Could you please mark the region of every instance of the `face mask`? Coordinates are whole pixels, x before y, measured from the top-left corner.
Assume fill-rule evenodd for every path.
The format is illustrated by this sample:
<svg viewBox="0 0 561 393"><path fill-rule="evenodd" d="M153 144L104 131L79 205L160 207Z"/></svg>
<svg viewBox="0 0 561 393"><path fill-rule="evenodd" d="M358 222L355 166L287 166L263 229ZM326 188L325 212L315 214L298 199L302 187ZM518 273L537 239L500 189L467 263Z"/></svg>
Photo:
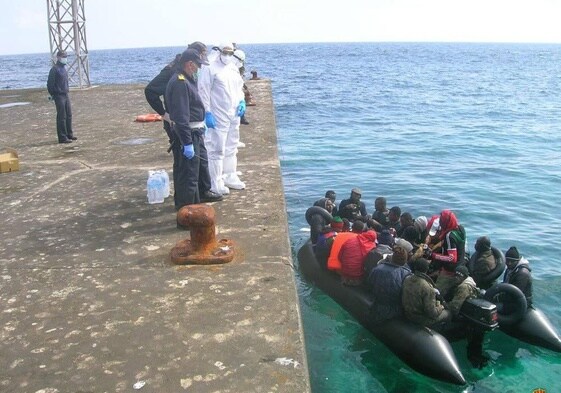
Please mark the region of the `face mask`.
<svg viewBox="0 0 561 393"><path fill-rule="evenodd" d="M68 59L64 57L60 58L58 59L60 60L58 60L61 64L66 65L68 61Z"/></svg>
<svg viewBox="0 0 561 393"><path fill-rule="evenodd" d="M200 68L196 70L193 75L193 78L196 82L199 79L200 75Z"/></svg>
<svg viewBox="0 0 561 393"><path fill-rule="evenodd" d="M232 59L233 56L229 56L221 54L220 56L222 63L226 65L231 63Z"/></svg>

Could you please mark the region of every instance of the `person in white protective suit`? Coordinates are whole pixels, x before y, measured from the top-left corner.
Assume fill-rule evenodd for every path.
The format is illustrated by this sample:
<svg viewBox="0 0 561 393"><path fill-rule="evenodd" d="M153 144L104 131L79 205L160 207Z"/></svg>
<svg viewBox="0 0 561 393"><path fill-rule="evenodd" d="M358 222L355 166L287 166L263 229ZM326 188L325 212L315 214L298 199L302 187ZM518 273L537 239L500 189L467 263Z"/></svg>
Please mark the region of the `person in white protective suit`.
<svg viewBox="0 0 561 393"><path fill-rule="evenodd" d="M244 189L245 185L237 175L237 150L239 138L240 117L245 114L245 103L243 89L243 82L238 69L235 65L233 56L234 50L232 43L219 45L219 55L206 67L202 68L198 83L199 93L206 110L205 119L208 130L205 136L205 143L208 153L208 163L211 180L211 191L224 195L229 194L229 188L238 189Z"/></svg>

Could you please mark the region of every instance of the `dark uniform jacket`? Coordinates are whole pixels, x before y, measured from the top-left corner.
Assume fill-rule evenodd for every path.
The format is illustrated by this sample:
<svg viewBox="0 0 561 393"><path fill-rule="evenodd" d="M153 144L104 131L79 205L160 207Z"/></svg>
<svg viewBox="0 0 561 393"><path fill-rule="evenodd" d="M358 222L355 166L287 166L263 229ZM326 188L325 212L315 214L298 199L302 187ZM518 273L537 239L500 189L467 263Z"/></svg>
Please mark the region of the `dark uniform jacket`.
<svg viewBox="0 0 561 393"><path fill-rule="evenodd" d="M157 76L149 82L144 91L145 92L145 96L149 104L156 112L162 116L166 113L165 109L160 97L165 95L168 82L176 71L176 64L181 55L179 53L172 62L163 68Z"/></svg>
<svg viewBox="0 0 561 393"><path fill-rule="evenodd" d="M192 131L189 125L190 122L201 122L204 120L205 110L203 104L199 95L197 85L194 79L181 72L174 74L169 81L166 89L165 98L168 110L173 126L173 130L183 146L192 144Z"/></svg>
<svg viewBox="0 0 561 393"><path fill-rule="evenodd" d="M52 96L58 95L67 94L69 90L68 74L65 65L59 62L57 62L51 69L49 73L47 84L48 93Z"/></svg>

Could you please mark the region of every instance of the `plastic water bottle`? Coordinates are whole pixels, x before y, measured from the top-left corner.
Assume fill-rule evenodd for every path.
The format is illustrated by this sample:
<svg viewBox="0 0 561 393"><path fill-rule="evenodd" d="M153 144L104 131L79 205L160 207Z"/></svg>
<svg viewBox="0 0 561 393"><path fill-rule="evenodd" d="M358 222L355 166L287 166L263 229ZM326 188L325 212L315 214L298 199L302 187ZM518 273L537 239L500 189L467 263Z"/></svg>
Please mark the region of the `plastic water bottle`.
<svg viewBox="0 0 561 393"><path fill-rule="evenodd" d="M160 175L164 183L164 198L166 198L170 196L170 181L169 176L166 170L160 170Z"/></svg>
<svg viewBox="0 0 561 393"><path fill-rule="evenodd" d="M164 203L164 182L161 176L154 171L149 171L149 176L147 182L147 190L148 204Z"/></svg>

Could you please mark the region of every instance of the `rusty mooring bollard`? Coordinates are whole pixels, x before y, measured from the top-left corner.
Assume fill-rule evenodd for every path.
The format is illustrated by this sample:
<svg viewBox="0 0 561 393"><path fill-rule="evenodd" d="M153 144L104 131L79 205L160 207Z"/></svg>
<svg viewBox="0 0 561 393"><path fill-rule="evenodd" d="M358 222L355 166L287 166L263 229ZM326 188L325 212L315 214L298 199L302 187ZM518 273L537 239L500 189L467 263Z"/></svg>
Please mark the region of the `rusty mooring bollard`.
<svg viewBox="0 0 561 393"><path fill-rule="evenodd" d="M204 204L196 204L182 207L177 214L177 219L178 223L189 228L190 232L190 239L186 239L179 242L173 247L170 254L172 262L176 264L221 264L231 262L234 256L234 249L232 241L225 239L216 240L215 231L215 211L212 206Z"/></svg>

